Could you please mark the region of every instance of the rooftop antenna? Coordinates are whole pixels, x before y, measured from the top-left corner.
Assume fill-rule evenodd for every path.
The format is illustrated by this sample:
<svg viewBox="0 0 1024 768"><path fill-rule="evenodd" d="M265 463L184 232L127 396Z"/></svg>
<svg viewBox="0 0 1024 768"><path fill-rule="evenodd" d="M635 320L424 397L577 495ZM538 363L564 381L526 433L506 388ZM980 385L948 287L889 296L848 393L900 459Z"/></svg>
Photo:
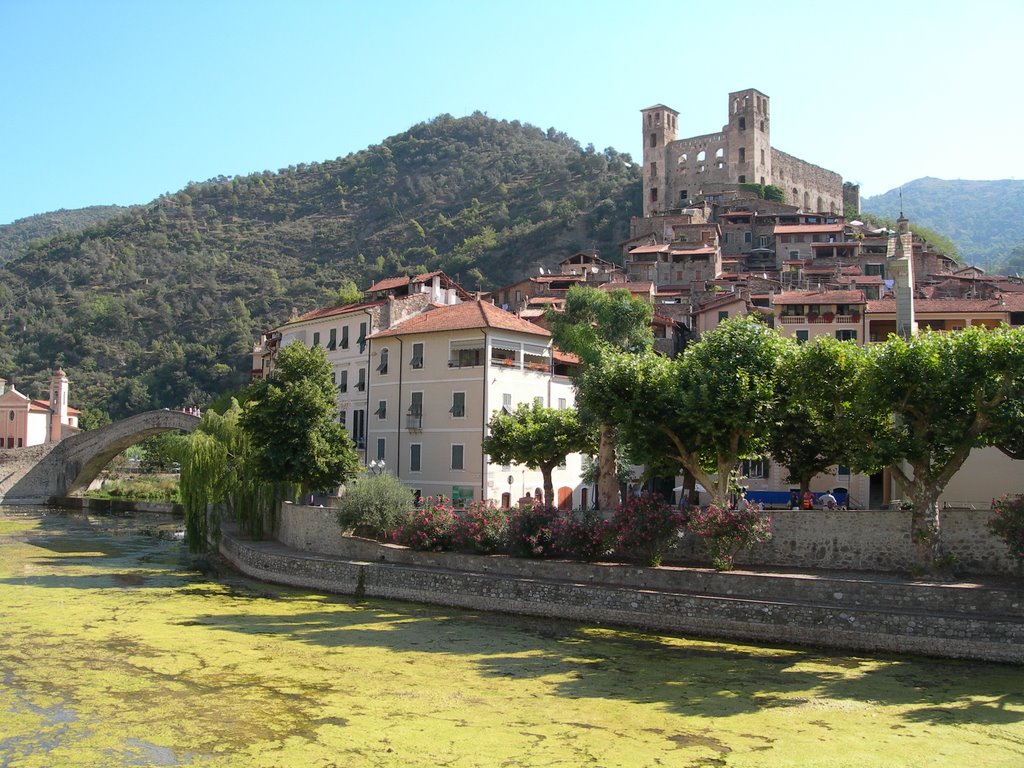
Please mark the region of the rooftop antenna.
<svg viewBox="0 0 1024 768"><path fill-rule="evenodd" d="M899 189L900 211L900 218L904 218L903 204L902 189L902 185Z"/></svg>

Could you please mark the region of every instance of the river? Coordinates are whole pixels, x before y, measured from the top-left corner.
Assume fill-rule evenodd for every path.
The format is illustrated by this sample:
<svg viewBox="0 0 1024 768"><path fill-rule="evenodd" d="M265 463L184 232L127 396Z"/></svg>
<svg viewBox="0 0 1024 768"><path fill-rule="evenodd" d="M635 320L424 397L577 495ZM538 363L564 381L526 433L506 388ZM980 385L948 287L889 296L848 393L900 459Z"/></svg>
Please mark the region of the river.
<svg viewBox="0 0 1024 768"><path fill-rule="evenodd" d="M175 522L149 515L113 517L39 509L0 508L0 768L155 766L456 766L915 766L1024 766L1024 669L1014 666L877 655L844 655L810 649L722 642L376 600L364 601L263 584L193 560L174 536Z"/></svg>

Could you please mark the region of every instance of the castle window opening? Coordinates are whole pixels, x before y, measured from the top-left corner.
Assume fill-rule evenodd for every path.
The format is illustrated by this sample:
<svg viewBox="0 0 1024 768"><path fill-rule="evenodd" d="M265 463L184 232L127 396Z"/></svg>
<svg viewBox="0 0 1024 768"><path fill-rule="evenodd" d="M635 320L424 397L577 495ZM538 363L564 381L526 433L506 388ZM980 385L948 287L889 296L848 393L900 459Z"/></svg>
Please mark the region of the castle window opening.
<svg viewBox="0 0 1024 768"><path fill-rule="evenodd" d="M765 165L765 150L761 148L760 153L760 162L762 166Z"/></svg>
<svg viewBox="0 0 1024 768"><path fill-rule="evenodd" d="M650 174L652 177L657 176L657 163L652 161L650 164Z"/></svg>
<svg viewBox="0 0 1024 768"><path fill-rule="evenodd" d="M650 199L651 197L651 202L657 202L658 198L658 189L656 188L652 188L651 190Z"/></svg>
<svg viewBox="0 0 1024 768"><path fill-rule="evenodd" d="M762 120L760 123L760 129L763 133L765 130L765 122Z"/></svg>
<svg viewBox="0 0 1024 768"><path fill-rule="evenodd" d="M656 133L651 133L649 137L649 146L654 149L657 145L657 137Z"/></svg>
<svg viewBox="0 0 1024 768"><path fill-rule="evenodd" d="M689 196L688 194L688 190L681 190L680 193L680 200L687 201L688 201Z"/></svg>
<svg viewBox="0 0 1024 768"><path fill-rule="evenodd" d="M740 175L738 180L740 184L746 183L746 179L745 175Z"/></svg>
<svg viewBox="0 0 1024 768"><path fill-rule="evenodd" d="M745 163L745 148L741 146L738 150L739 163Z"/></svg>
<svg viewBox="0 0 1024 768"><path fill-rule="evenodd" d="M739 119L739 130L745 130L746 128L746 124L745 117L741 116Z"/></svg>

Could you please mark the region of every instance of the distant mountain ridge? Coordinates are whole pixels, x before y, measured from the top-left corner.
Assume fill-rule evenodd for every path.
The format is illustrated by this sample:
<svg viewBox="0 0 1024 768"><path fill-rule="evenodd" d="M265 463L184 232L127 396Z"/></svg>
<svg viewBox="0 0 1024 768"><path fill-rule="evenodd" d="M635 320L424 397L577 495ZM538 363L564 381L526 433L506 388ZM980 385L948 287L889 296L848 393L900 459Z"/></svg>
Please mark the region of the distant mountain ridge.
<svg viewBox="0 0 1024 768"><path fill-rule="evenodd" d="M880 195L863 198L860 208L867 213L894 218L902 211L910 221L911 229L916 222L949 237L957 246L964 261L981 267L991 273L1000 273L1007 267L1013 250L1024 245L1024 180L946 180L926 176ZM899 200L902 188L902 208Z"/></svg>
<svg viewBox="0 0 1024 768"><path fill-rule="evenodd" d="M19 219L9 224L0 225L0 265L23 253L29 243L34 240L52 237L65 232L76 232L97 224L102 223L128 210L128 207L111 205L107 206L94 206L78 209L62 209Z"/></svg>

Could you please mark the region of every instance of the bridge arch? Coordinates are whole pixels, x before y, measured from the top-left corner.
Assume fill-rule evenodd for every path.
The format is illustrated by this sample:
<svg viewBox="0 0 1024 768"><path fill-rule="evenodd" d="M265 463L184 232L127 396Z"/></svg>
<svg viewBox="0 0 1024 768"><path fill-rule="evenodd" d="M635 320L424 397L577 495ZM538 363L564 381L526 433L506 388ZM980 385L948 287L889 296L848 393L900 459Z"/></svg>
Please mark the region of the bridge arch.
<svg viewBox="0 0 1024 768"><path fill-rule="evenodd" d="M199 422L199 417L179 411L161 410L142 413L97 429L78 433L59 442L25 449L16 449L0 452L0 503L41 503L54 496L65 496L87 487L113 458L127 447L158 433L170 431L193 431Z"/></svg>

